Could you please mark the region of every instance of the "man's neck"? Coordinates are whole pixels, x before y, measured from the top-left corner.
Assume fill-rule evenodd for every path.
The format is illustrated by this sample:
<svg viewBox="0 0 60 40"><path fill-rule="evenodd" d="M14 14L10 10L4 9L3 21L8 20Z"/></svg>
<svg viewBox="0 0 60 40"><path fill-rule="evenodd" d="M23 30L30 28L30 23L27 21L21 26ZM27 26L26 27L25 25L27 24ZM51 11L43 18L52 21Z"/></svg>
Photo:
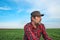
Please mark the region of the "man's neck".
<svg viewBox="0 0 60 40"><path fill-rule="evenodd" d="M35 22L32 21L32 24L35 29L36 27Z"/></svg>

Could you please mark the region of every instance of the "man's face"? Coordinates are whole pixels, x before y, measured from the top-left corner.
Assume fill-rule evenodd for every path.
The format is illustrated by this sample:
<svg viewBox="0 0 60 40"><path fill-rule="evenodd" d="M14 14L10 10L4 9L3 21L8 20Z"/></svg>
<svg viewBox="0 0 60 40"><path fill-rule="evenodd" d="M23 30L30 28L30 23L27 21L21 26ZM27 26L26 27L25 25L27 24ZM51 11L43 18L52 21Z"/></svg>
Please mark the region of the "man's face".
<svg viewBox="0 0 60 40"><path fill-rule="evenodd" d="M37 17L33 18L33 21L36 23L40 23L41 21L41 16L35 16Z"/></svg>

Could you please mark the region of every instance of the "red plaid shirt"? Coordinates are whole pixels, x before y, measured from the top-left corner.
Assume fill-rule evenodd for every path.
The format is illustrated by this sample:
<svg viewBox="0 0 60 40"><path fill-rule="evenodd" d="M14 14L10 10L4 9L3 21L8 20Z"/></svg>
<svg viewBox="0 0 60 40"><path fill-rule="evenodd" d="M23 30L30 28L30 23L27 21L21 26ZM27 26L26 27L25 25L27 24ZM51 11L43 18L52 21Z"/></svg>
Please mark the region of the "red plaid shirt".
<svg viewBox="0 0 60 40"><path fill-rule="evenodd" d="M34 28L31 22L27 24L24 26L24 40L40 40L41 34L43 36L44 40L51 40L48 36L46 32L45 28L43 24L41 24L36 28Z"/></svg>

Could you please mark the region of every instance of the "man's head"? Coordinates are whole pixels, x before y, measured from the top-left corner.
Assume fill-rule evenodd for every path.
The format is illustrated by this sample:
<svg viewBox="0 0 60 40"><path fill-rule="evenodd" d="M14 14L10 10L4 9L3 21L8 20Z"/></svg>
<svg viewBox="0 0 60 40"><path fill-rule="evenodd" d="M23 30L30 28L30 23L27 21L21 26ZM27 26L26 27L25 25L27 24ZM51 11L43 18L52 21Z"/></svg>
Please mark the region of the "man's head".
<svg viewBox="0 0 60 40"><path fill-rule="evenodd" d="M35 22L36 23L40 23L41 21L41 16L44 16L44 14L42 14L38 11L33 11L31 14L31 21Z"/></svg>

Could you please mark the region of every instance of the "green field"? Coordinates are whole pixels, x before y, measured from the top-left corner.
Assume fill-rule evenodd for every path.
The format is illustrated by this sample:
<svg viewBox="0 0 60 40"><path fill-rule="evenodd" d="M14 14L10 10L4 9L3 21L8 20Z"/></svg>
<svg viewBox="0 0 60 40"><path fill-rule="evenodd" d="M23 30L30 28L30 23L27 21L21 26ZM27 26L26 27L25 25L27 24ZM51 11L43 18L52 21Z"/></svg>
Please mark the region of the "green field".
<svg viewBox="0 0 60 40"><path fill-rule="evenodd" d="M24 33L23 29L0 29L0 40L23 40L23 37ZM50 37L54 40L60 40L60 29L47 29L47 32ZM42 36L41 39L42 40L43 40Z"/></svg>

